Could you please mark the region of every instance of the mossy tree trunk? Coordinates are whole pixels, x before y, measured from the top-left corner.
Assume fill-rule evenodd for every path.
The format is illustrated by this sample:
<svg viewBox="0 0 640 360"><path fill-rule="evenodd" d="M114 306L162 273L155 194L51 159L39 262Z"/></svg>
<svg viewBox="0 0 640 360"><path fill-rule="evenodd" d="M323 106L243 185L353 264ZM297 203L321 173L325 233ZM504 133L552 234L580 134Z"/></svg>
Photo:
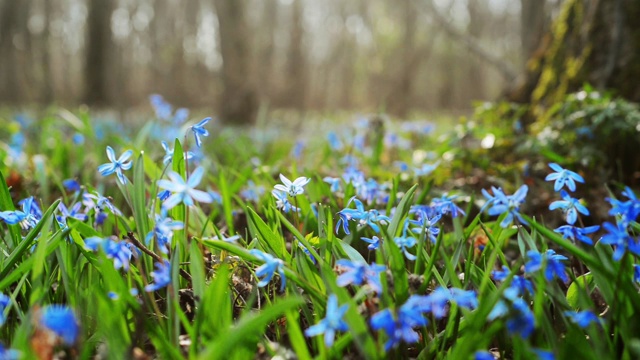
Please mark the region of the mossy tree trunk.
<svg viewBox="0 0 640 360"><path fill-rule="evenodd" d="M617 95L632 101L640 101L640 32L640 0L568 0L563 6L562 10L551 31L543 40L528 62L526 74L517 86L508 92L507 98L511 101L532 104L531 121L543 118L550 105L562 100L567 93L577 90L587 82L599 90L611 90Z"/></svg>

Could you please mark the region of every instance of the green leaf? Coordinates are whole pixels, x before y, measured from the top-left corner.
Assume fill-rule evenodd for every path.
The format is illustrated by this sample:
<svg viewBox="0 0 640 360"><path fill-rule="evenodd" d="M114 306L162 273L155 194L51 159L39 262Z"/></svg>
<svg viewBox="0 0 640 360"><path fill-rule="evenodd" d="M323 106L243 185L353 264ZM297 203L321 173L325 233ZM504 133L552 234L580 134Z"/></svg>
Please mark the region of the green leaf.
<svg viewBox="0 0 640 360"><path fill-rule="evenodd" d="M266 326L288 312L304 304L303 299L298 297L289 297L289 298L277 301L271 305L264 308L258 313L250 313L242 317L237 324L224 333L224 335L217 338L205 348L198 359L217 359L230 358L236 349L240 349L244 348L257 346L257 343L264 333L264 330Z"/></svg>
<svg viewBox="0 0 640 360"><path fill-rule="evenodd" d="M0 171L0 211L14 211L15 209L10 193L3 174ZM17 224L12 225L6 224L9 230L14 246L20 243L22 239L21 234L21 227Z"/></svg>
<svg viewBox="0 0 640 360"><path fill-rule="evenodd" d="M284 238L278 234L274 233L272 230L253 209L247 207L247 217L250 227L253 236L258 238L275 256L288 262L290 261L290 255L286 250Z"/></svg>
<svg viewBox="0 0 640 360"><path fill-rule="evenodd" d="M145 202L146 194L145 183L144 160L144 152L141 152L134 166L134 178L132 200L134 218L138 232L139 239L144 239L149 231L148 213Z"/></svg>
<svg viewBox="0 0 640 360"><path fill-rule="evenodd" d="M580 308L580 303L581 296L587 295L587 288L591 291L593 290L595 285L593 275L589 273L580 276L573 281L569 287L567 291L566 298L568 303L574 310L578 311Z"/></svg>

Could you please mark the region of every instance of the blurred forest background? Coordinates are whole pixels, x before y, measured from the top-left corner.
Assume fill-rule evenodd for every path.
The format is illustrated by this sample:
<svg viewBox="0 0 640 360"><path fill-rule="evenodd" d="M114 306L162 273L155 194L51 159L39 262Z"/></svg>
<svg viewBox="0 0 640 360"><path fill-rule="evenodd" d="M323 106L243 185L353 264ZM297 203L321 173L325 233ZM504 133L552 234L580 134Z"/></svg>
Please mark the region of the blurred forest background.
<svg viewBox="0 0 640 360"><path fill-rule="evenodd" d="M606 73L604 86L613 75L630 78L617 70L638 58L640 39L635 11L640 12L638 0L206 0L0 0L0 103L10 105L57 104L65 106L86 105L118 109L147 105L149 94L158 93L177 106L211 109L224 118L250 123L260 103L279 109L318 110L382 111L404 118L411 112L457 111L470 109L474 100L495 100L506 95L516 102L540 101L553 88L567 89L564 73L580 86L589 78L577 75L595 57L602 55L588 71ZM633 57L620 56L627 44L631 44ZM543 66L554 66L545 79ZM532 99L535 87L542 93Z"/></svg>
<svg viewBox="0 0 640 360"><path fill-rule="evenodd" d="M495 100L523 71L525 64L560 8L560 0L233 0L1 0L0 12L0 102L8 105L56 103L67 106L82 104L119 108L146 104L150 93L161 93L169 102L182 106L219 108L220 104L239 102L248 108L267 101L271 107L314 110L335 109L385 111L402 117L412 110L427 111L469 109L473 100Z"/></svg>

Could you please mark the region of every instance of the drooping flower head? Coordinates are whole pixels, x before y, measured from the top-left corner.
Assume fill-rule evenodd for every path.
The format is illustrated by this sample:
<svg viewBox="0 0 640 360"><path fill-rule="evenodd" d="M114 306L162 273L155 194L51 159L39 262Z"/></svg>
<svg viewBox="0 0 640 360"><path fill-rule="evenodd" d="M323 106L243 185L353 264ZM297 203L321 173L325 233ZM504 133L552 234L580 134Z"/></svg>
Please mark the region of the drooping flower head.
<svg viewBox="0 0 640 360"><path fill-rule="evenodd" d="M279 273L281 280L280 292L284 290L286 282L286 278L284 272L284 262L280 259L276 258L269 254L256 249L253 249L248 252L253 255L257 257L265 263L256 269L256 276L262 278L258 284L259 287L264 287L269 283L273 276L276 271Z"/></svg>
<svg viewBox="0 0 640 360"><path fill-rule="evenodd" d="M146 286L145 287L145 291L150 292L156 291L163 288L168 286L171 281L171 269L170 264L168 260L164 259L163 263L156 262L155 267L156 268L151 274L155 282Z"/></svg>
<svg viewBox="0 0 640 360"><path fill-rule="evenodd" d="M211 116L203 119L199 122L191 127L191 129L194 134L195 139L197 147L200 148L201 146L201 136L207 137L209 134L208 130L204 128L204 124L205 125L211 120Z"/></svg>
<svg viewBox="0 0 640 360"><path fill-rule="evenodd" d="M326 310L326 316L317 324L312 326L305 330L305 335L308 337L316 336L324 333L325 346L330 347L333 345L335 338L335 333L338 331L348 331L348 324L342 319L348 308L347 304L338 307L338 298L333 294L328 298Z"/></svg>

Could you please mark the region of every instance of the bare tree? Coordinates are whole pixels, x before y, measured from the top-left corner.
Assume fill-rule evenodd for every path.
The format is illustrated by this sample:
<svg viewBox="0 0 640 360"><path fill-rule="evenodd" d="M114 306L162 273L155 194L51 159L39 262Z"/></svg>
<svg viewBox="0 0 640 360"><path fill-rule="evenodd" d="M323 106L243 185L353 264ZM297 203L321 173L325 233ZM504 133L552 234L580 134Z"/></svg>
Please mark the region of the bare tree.
<svg viewBox="0 0 640 360"><path fill-rule="evenodd" d="M223 62L222 69L222 75L223 91L220 103L220 117L225 123L249 124L254 122L257 109L257 99L254 80L250 71L250 58L251 54L250 43L250 36L246 20L246 0L214 0L219 26L220 49Z"/></svg>

